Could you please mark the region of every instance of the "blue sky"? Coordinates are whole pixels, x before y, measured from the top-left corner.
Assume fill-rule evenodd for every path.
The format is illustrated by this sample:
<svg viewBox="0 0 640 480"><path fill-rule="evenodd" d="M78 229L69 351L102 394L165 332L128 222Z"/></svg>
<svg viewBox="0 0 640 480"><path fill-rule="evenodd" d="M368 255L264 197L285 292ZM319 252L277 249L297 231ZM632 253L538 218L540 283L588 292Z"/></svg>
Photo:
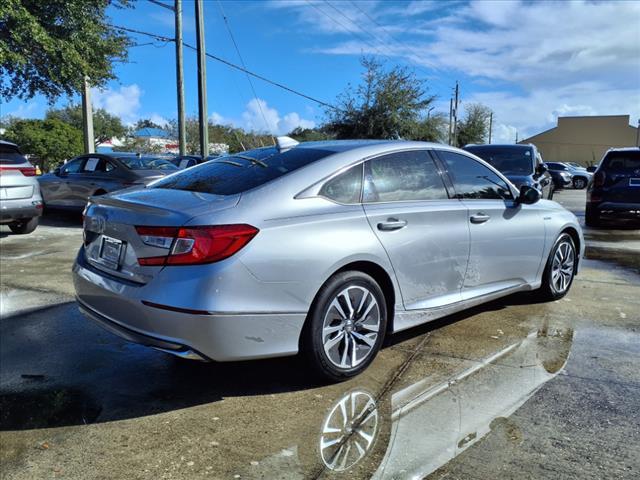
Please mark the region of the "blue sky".
<svg viewBox="0 0 640 480"><path fill-rule="evenodd" d="M513 141L516 130L521 138L553 126L558 115L630 114L635 125L640 114L640 2L614 2L610 3L486 1L476 2L295 0L294 1L225 1L221 3L248 69L330 103L350 83L358 83L362 70L358 60L362 54L373 54L391 65L398 64L415 68L418 76L426 80L430 93L437 95L436 111L446 112L454 81L460 80L462 104L481 101L495 111L494 141ZM323 107L254 78L258 101L254 98L245 75L211 60L207 62L209 116L219 122L280 134L299 125L312 126L323 122ZM104 91L94 91L94 104L122 117L127 124L148 116L159 122L176 117L174 46L156 42L131 48L129 63L116 65L117 78ZM108 9L114 24L173 37L173 13L146 1L137 1L130 10ZM224 24L218 0L207 0L204 7L207 51L236 63L240 63ZM36 97L26 102L15 100L0 105L2 115L41 118L48 107L45 98ZM197 114L196 52L184 49L187 113ZM195 44L194 4L184 0L184 36L187 43ZM153 42L149 38L133 36L138 44Z"/></svg>

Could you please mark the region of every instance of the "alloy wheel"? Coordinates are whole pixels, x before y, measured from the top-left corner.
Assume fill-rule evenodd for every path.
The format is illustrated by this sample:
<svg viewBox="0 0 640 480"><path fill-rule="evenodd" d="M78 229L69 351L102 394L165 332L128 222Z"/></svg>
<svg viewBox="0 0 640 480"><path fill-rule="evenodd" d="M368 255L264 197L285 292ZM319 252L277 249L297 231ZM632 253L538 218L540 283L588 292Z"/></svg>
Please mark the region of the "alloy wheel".
<svg viewBox="0 0 640 480"><path fill-rule="evenodd" d="M380 332L380 308L374 294L365 287L352 285L339 292L330 303L325 315L322 330L322 341L325 353L332 364L342 369L350 369L357 366L370 356L373 351Z"/></svg>
<svg viewBox="0 0 640 480"><path fill-rule="evenodd" d="M555 252L553 259L551 271L551 285L554 291L559 294L563 293L567 290L571 283L572 278L574 274L575 254L573 245L569 240L565 239L558 246Z"/></svg>

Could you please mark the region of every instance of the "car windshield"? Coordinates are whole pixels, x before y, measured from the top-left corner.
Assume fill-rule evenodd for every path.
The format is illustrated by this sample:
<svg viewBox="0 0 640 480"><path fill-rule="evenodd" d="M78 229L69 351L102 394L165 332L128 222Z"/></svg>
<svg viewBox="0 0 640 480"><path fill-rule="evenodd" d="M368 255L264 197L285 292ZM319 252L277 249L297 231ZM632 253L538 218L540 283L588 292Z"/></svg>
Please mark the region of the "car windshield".
<svg viewBox="0 0 640 480"><path fill-rule="evenodd" d="M155 157L143 157L131 156L129 157L118 157L118 160L128 168L134 170L177 170L178 168L170 161L166 159Z"/></svg>
<svg viewBox="0 0 640 480"><path fill-rule="evenodd" d="M640 151L633 152L632 150L628 152L610 152L605 158L603 164L603 168L608 171L614 171L618 172L631 173L638 170L640 176Z"/></svg>
<svg viewBox="0 0 640 480"><path fill-rule="evenodd" d="M266 183L315 161L333 154L333 151L307 148L295 148L281 153L275 147L268 147L217 158L153 183L149 188L158 188L184 190L221 195L232 195L246 191Z"/></svg>
<svg viewBox="0 0 640 480"><path fill-rule="evenodd" d="M534 169L533 165L534 161L532 154L531 149L527 148L507 147L486 147L467 147L466 150L483 159L504 174L529 175L533 173Z"/></svg>
<svg viewBox="0 0 640 480"><path fill-rule="evenodd" d="M4 144L0 144L0 164L7 165L12 165L25 163L27 161L25 157L21 154L17 148L13 146Z"/></svg>

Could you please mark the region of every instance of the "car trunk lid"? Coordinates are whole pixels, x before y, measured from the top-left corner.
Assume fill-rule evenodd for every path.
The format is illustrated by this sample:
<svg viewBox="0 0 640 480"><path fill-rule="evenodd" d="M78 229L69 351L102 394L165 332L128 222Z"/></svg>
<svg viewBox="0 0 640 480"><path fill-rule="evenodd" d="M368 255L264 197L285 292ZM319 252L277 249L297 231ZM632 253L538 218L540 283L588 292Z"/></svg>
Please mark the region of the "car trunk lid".
<svg viewBox="0 0 640 480"><path fill-rule="evenodd" d="M241 195L221 196L188 191L157 189L153 188L124 191L116 194L92 197L85 211L84 226L84 238L85 258L91 265L112 275L138 283L147 283L163 266L140 266L138 258L166 255L168 249L144 243L136 228L145 226L162 227L180 227L196 216L234 207L238 202Z"/></svg>

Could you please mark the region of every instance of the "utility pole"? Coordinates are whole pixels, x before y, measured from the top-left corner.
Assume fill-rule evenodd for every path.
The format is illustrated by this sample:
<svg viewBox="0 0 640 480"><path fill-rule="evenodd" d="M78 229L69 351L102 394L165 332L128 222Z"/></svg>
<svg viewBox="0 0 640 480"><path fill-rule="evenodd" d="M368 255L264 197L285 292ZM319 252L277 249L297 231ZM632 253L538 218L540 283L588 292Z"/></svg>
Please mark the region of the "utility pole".
<svg viewBox="0 0 640 480"><path fill-rule="evenodd" d="M203 159L209 154L208 135L207 94L206 89L206 63L205 42L204 29L203 6L203 0L195 0L195 7L196 25L197 47L198 98L199 114L200 146L200 153Z"/></svg>
<svg viewBox="0 0 640 480"><path fill-rule="evenodd" d="M489 136L488 143L491 144L492 140L492 126L493 112L490 113L489 124Z"/></svg>
<svg viewBox="0 0 640 480"><path fill-rule="evenodd" d="M183 59L182 21L182 0L175 0L174 4L175 22L176 63L177 97L178 121L179 155L185 155L186 151L186 133L185 120L184 97Z"/></svg>
<svg viewBox="0 0 640 480"><path fill-rule="evenodd" d="M84 79L82 95L82 101L83 123L84 149L86 154L95 153L95 144L93 124L92 108L90 96L89 77L85 75Z"/></svg>
<svg viewBox="0 0 640 480"><path fill-rule="evenodd" d="M458 122L458 116L459 94L459 86L458 81L456 81L455 92L455 103L453 113L454 111L454 118L453 141L453 145L457 147L457 138L458 128L457 130Z"/></svg>
<svg viewBox="0 0 640 480"><path fill-rule="evenodd" d="M448 144L452 146L452 129L453 103L453 99L451 96L450 101L449 119L448 128Z"/></svg>
<svg viewBox="0 0 640 480"><path fill-rule="evenodd" d="M517 144L518 142L518 132L516 129L515 143Z"/></svg>

